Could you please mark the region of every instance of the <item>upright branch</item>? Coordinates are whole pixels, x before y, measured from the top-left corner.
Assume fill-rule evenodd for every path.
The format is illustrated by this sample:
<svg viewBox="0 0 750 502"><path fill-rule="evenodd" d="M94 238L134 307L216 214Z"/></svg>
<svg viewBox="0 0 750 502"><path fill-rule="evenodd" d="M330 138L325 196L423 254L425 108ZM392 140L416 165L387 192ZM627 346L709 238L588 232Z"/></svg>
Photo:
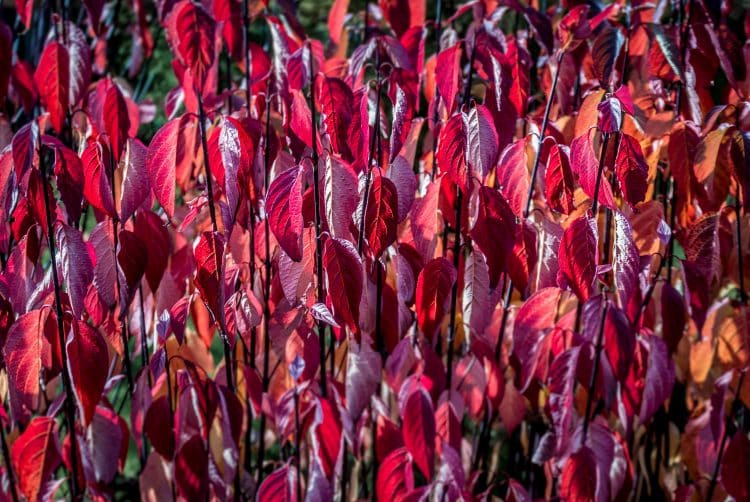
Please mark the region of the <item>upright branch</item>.
<svg viewBox="0 0 750 502"><path fill-rule="evenodd" d="M323 281L323 269L322 256L323 252L321 215L320 208L321 197L320 195L317 142L317 125L315 102L315 87L314 58L311 45L308 45L309 55L309 72L311 77L310 86L310 109L311 113L313 182L315 213L315 239L316 243L315 254L315 268L317 280L317 302L325 302L325 291ZM326 353L325 347L326 325L323 321L319 321L318 330L320 349L320 377L321 395L325 398L327 394L325 363Z"/></svg>
<svg viewBox="0 0 750 502"><path fill-rule="evenodd" d="M64 390L66 395L64 406L66 418L66 424L70 439L71 476L68 481L73 500L78 500L80 496L80 490L78 484L78 451L75 424L75 413L74 392L69 372L64 325L64 313L62 303L62 294L57 265L57 252L53 216L57 215L52 210L51 194L49 192L47 167L41 149L41 143L39 143L39 160L42 179L45 215L47 226L47 234L51 265L51 273L53 281L57 326L60 350L62 361L62 377Z"/></svg>
<svg viewBox="0 0 750 502"><path fill-rule="evenodd" d="M199 115L200 131L203 154L206 183L206 192L208 200L209 212L214 235L218 235L218 227L214 202L212 176L210 168L209 157L210 157L207 143L206 122L206 117L201 91L197 90L199 110ZM232 393L235 389L234 382L234 373L232 361L232 352L228 337L222 322L220 322L222 313L217 311L214 315L219 329L223 344L225 367L227 386ZM221 274L221 270L220 261L223 257L214 252L214 256L217 275ZM217 279L221 283L223 279L220 275Z"/></svg>
<svg viewBox="0 0 750 502"><path fill-rule="evenodd" d="M455 336L456 324L458 285L458 281L454 281L451 291L450 316L450 321L446 346L446 388L450 393L451 389L453 372L453 344ZM462 219L463 192L459 184L456 187L456 198L455 217L456 225L454 241L453 258L453 266L458 271L460 264ZM463 106L470 106L471 90L473 73L476 51L476 40L472 45L468 73L465 84L463 98ZM471 186L471 176L467 170L467 186Z"/></svg>
<svg viewBox="0 0 750 502"><path fill-rule="evenodd" d="M8 482L10 486L11 497L13 502L19 502L16 486L15 476L8 447L4 424L0 423L0 441L2 449L3 460L8 476Z"/></svg>
<svg viewBox="0 0 750 502"><path fill-rule="evenodd" d="M741 371L738 380L730 408L730 413L727 414L726 421L719 448L716 462L710 483L706 500L711 500L716 487L723 454L725 449L728 438L728 431L732 425L733 417L739 405L741 407L740 395L747 369ZM748 297L745 288L743 255L742 251L741 194L742 187L738 179L734 206L736 217L736 233L738 260L738 274L740 302L744 309L747 305Z"/></svg>
<svg viewBox="0 0 750 502"><path fill-rule="evenodd" d="M541 150L545 135L556 90L558 84L561 64L565 52L561 49L556 56L557 64L554 70L552 85L546 101L537 147L535 150L529 187L523 216L525 221L530 214L534 195L536 176L537 178L541 154ZM499 329L497 344L495 350L496 361L500 360L501 351L505 330L507 324L510 304L514 288L512 280L508 274L504 274L507 279L507 286L503 304L503 312Z"/></svg>
<svg viewBox="0 0 750 502"><path fill-rule="evenodd" d="M121 339L123 346L123 362L127 380L129 394L133 395L134 385L132 366L130 354L127 321L127 312L126 307L122 302L122 290L119 277L118 264L119 230L119 215L116 208L112 217L113 241L113 257L115 265L115 287L120 303L120 309L119 318L121 335ZM113 200L116 200L115 183L115 166L114 153L110 144L109 149L110 173L110 187Z"/></svg>
<svg viewBox="0 0 750 502"><path fill-rule="evenodd" d="M609 304L606 293L604 291L602 300L604 305L601 311L601 318L595 346L595 352L594 365L590 380L584 416L582 440L582 444L585 444L586 439L590 422L591 409L593 404L593 397L595 393L595 389L599 371L599 363L601 356L603 345L603 336Z"/></svg>
<svg viewBox="0 0 750 502"><path fill-rule="evenodd" d="M362 215L359 227L357 246L358 253L361 255L363 249L366 217L372 173L374 155L376 150L376 144L379 144L380 120L381 77L379 59L379 43L376 42L376 53L375 57L376 75L376 94L375 121L373 131L370 140L370 149L368 158L363 197ZM376 162L380 161L379 156Z"/></svg>
<svg viewBox="0 0 750 502"><path fill-rule="evenodd" d="M262 388L264 394L268 392L270 381L269 369L270 349L270 338L269 334L270 320L270 307L269 302L271 279L270 234L270 227L267 213L264 219L264 252L265 256L264 263L265 268L263 297L263 354L262 377ZM267 92L266 103L266 117L264 133L264 194L268 193L270 170L269 152L271 105L270 93ZM266 416L261 410L260 421L258 455L258 485L262 479L262 470L265 453L265 438Z"/></svg>

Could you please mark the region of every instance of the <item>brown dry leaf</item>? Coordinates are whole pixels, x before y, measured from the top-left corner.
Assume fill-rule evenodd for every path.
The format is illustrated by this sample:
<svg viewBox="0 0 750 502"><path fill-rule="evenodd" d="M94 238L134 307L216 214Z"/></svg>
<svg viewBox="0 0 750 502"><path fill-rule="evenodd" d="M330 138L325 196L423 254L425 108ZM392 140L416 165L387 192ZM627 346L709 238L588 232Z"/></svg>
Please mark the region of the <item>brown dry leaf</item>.
<svg viewBox="0 0 750 502"><path fill-rule="evenodd" d="M725 318L729 315L728 310L731 310L728 300L723 300L712 305L707 312L706 320L703 326L700 339L696 340L691 346L690 353L690 373L692 378L695 383L700 384L704 383L713 365L714 357L716 350L716 340L720 333L721 327Z"/></svg>
<svg viewBox="0 0 750 502"><path fill-rule="evenodd" d="M575 128L575 137L579 137L582 135L587 133L592 126L596 126L598 118L599 112L597 108L605 92L604 90L598 90L587 95L584 99L581 105L576 119Z"/></svg>
<svg viewBox="0 0 750 502"><path fill-rule="evenodd" d="M662 245L658 233L660 223L664 221L664 208L662 204L656 200L649 200L642 203L637 206L637 212L634 216L631 222L634 242L639 251L640 255L652 255L660 252Z"/></svg>
<svg viewBox="0 0 750 502"><path fill-rule="evenodd" d="M731 366L740 370L746 367L750 358L750 348L748 345L748 331L750 327L750 318L749 320L750 310L746 307L734 308L730 306L726 311L727 315L721 318L715 330L717 342L717 356L719 361L726 366Z"/></svg>

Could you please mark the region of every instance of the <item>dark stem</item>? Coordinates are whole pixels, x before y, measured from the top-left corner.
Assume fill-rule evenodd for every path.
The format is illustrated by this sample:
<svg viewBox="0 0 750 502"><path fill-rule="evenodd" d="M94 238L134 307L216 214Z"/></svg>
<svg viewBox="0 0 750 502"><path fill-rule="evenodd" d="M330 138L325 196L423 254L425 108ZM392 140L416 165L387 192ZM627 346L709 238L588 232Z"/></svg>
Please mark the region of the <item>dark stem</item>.
<svg viewBox="0 0 750 502"><path fill-rule="evenodd" d="M375 324L375 341L376 351L380 354L382 359L386 358L385 348L381 326L382 304L383 278L383 270L384 266L376 260L376 301Z"/></svg>
<svg viewBox="0 0 750 502"><path fill-rule="evenodd" d="M740 374L733 398L730 411L725 418L725 425L720 444L714 469L709 486L706 499L709 502L713 500L713 494L716 488L718 477L723 455L728 437L728 430L731 426L736 406L739 402L741 389L744 382L745 373L743 370Z"/></svg>
<svg viewBox="0 0 750 502"><path fill-rule="evenodd" d="M269 328L270 324L270 308L269 301L271 281L270 228L267 213L264 222L264 246L265 258L264 263L265 267L263 309L263 359L262 388L264 394L268 392L270 380L269 372L270 344ZM264 191L267 195L269 184L270 168L269 149L270 125L271 99L267 95L266 104L266 119L264 139ZM262 481L265 450L265 438L266 414L261 410L260 419L258 457L258 487Z"/></svg>
<svg viewBox="0 0 750 502"><path fill-rule="evenodd" d="M206 181L206 192L208 200L209 211L214 237L214 241L219 232L218 227L214 203L212 175L210 170L209 153L207 142L207 135L205 127L206 117L202 96L200 91L196 89L196 93L198 98L200 130L201 140L203 150L204 166ZM235 390L234 377L235 377L233 368L230 343L221 320L222 312L213 313L218 326L223 345L225 364L225 371L228 388L233 394ZM214 252L215 263L219 284L223 282L223 277L220 276L222 268L220 262L221 258Z"/></svg>
<svg viewBox="0 0 750 502"><path fill-rule="evenodd" d="M3 458L8 476L8 480L10 487L11 494L13 502L19 502L19 500L16 488L15 477L8 447L4 425L0 423L0 441L2 444L2 450Z"/></svg>
<svg viewBox="0 0 750 502"><path fill-rule="evenodd" d="M115 213L112 217L113 237L113 256L115 264L115 286L120 308L119 317L124 356L123 360L128 386L129 393L133 395L134 383L132 365L130 354L128 332L126 324L127 312L127 307L123 301L122 291L119 276L118 248L119 246L119 216L115 208ZM111 169L110 176L110 185L113 201L116 201L115 185L114 178L115 175L114 154L110 146L109 156Z"/></svg>
<svg viewBox="0 0 750 502"><path fill-rule="evenodd" d="M552 86L546 104L540 132L539 144L535 154L527 197L526 206L524 212L524 217L527 218L530 212L534 193L536 176L537 176L540 160L541 149L543 142L546 129L548 124L552 103L553 103L560 72L561 63L565 53L561 51L557 57L557 66L554 73Z"/></svg>
<svg viewBox="0 0 750 502"><path fill-rule="evenodd" d="M514 286L512 280L506 272L505 276L507 279L507 287L503 304L503 312L498 335L498 339L495 350L495 358L498 363L501 357L502 345L504 337L505 329L508 320L510 303L512 298L513 290Z"/></svg>
<svg viewBox="0 0 750 502"><path fill-rule="evenodd" d="M595 219L597 217L598 205L598 198L605 165L605 157L610 135L606 133L603 133L602 149L601 150L599 159L599 163L592 205L592 214Z"/></svg>
<svg viewBox="0 0 750 502"><path fill-rule="evenodd" d="M249 12L249 0L243 0L242 20L243 24L243 44L245 68L245 83L246 87L245 91L247 115L249 119L251 116L251 81L250 77L251 73L251 66L249 44L249 27L250 23Z"/></svg>
<svg viewBox="0 0 750 502"><path fill-rule="evenodd" d="M58 334L62 364L62 373L63 386L66 394L65 405L66 422L70 438L71 466L70 489L73 500L81 498L78 484L78 464L77 441L75 427L75 413L74 394L69 372L69 366L67 358L66 341L64 326L64 313L62 305L62 294L60 282L58 275L55 237L54 230L53 213L51 205L48 181L48 174L41 150L41 144L39 144L40 156L39 154L40 169L42 177L44 205L47 224L47 233L51 264L53 282Z"/></svg>
<svg viewBox="0 0 750 502"><path fill-rule="evenodd" d="M540 132L539 143L535 153L531 176L524 213L524 220L527 219L531 211L535 187L535 182L538 172L541 155L541 150L546 131L559 77L561 64L565 52L560 51L557 57L557 66L554 72L552 85L546 103ZM505 332L508 319L508 310L511 300L514 286L512 280L508 277L508 282L502 316L495 353L497 362L500 360L501 348Z"/></svg>
<svg viewBox="0 0 750 502"><path fill-rule="evenodd" d="M296 486L296 495L298 501L302 501L301 467L301 444L299 404L299 398L296 387L296 383L295 382L294 401L295 427L295 454L297 467Z"/></svg>
<svg viewBox="0 0 750 502"><path fill-rule="evenodd" d="M376 142L379 143L380 125L380 94L381 78L379 60L379 46L376 46L376 62L375 62L377 74L376 79L376 111L374 128L370 140L370 149L367 166L366 165L367 173L365 179L363 205L357 244L358 253L361 255L363 249L366 217L372 173L372 165L375 152ZM379 156L376 163L380 162Z"/></svg>
<svg viewBox="0 0 750 502"><path fill-rule="evenodd" d="M605 303L601 313L601 319L595 347L595 354L593 371L591 376L585 410L583 428L582 445L585 444L590 420L591 409L595 392L596 382L598 376L599 366L602 350L603 340L603 336L607 312L609 305L605 295L603 300Z"/></svg>
<svg viewBox="0 0 750 502"><path fill-rule="evenodd" d="M165 367L167 384L167 397L169 402L170 424L174 424L174 415L173 392L170 367L170 360L167 347L169 346L165 343L164 346ZM170 482L173 502L176 501L176 489L174 479L172 476ZM175 432L173 428L169 428L173 437L172 440L176 444Z"/></svg>
<svg viewBox="0 0 750 502"><path fill-rule="evenodd" d="M742 188L739 182L737 184L737 190L734 207L736 215L736 230L738 269L738 282L740 293L740 299L743 304L746 304L748 299L747 293L745 288L744 267L744 258L742 248L742 224L741 213L742 209L741 200L741 194Z"/></svg>
<svg viewBox="0 0 750 502"><path fill-rule="evenodd" d="M322 228L320 209L320 194L317 143L316 111L315 106L315 80L316 76L313 70L313 56L311 47L309 47L310 52L309 67L311 77L310 86L310 104L312 128L312 146L313 180L315 215L315 235L316 239L315 260L315 271L317 279L317 302L325 302L325 292L323 283L322 244L321 234ZM326 324L319 320L318 330L320 349L320 379L321 395L324 399L327 394L326 374L325 367L326 357L325 348Z"/></svg>
<svg viewBox="0 0 750 502"><path fill-rule="evenodd" d="M141 359L143 368L147 368L149 358L147 338L148 334L146 328L145 311L144 304L143 289L140 283L138 288L139 298L139 305L141 325ZM152 385L151 377L149 372L149 386Z"/></svg>
<svg viewBox="0 0 750 502"><path fill-rule="evenodd" d="M452 286L451 295L450 321L446 347L447 358L446 363L446 389L450 393L451 389L453 369L452 367L453 361L453 345L456 328L457 296L458 280L456 280ZM461 242L461 210L463 194L461 188L457 186L456 207L455 211L456 223L456 230L454 239L453 260L454 268L458 271L460 264Z"/></svg>
<svg viewBox="0 0 750 502"><path fill-rule="evenodd" d="M672 274L672 269L674 258L674 242L675 240L674 235L676 220L677 189L676 181L672 176L670 211L670 238L668 242L668 251L667 258L668 256L667 271L667 281L671 286Z"/></svg>

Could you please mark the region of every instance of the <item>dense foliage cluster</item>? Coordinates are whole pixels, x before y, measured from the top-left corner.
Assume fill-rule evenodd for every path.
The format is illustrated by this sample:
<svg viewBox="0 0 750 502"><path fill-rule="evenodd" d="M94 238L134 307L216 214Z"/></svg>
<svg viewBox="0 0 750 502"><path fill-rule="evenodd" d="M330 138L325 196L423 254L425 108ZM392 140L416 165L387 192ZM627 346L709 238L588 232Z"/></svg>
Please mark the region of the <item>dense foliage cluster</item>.
<svg viewBox="0 0 750 502"><path fill-rule="evenodd" d="M99 0L39 2L16 0L0 22L0 360L1 500L93 499L200 500L518 500L750 500L750 313L746 286L750 277L750 14L739 1L669 0L616 2L472 0L460 5L422 0L334 1L330 8L287 0Z"/></svg>

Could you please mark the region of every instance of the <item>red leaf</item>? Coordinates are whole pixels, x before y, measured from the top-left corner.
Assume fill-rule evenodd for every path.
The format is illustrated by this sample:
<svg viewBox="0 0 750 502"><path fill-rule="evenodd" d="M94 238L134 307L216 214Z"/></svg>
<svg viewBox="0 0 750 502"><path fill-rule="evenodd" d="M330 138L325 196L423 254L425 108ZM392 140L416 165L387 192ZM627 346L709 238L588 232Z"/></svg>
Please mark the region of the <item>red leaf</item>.
<svg viewBox="0 0 750 502"><path fill-rule="evenodd" d="M652 335L644 340L644 344L648 349L648 366L645 377L645 384L639 416L639 423L646 423L657 411L671 394L675 379L675 368L671 357L663 340L659 336Z"/></svg>
<svg viewBox="0 0 750 502"><path fill-rule="evenodd" d="M506 271L514 246L517 229L516 218L511 208L503 196L495 190L485 186L481 186L478 192L476 220L471 231L471 237L487 259L490 279L490 286L493 290L498 284L501 274Z"/></svg>
<svg viewBox="0 0 750 502"><path fill-rule="evenodd" d="M174 7L171 16L171 27L172 35L177 37L175 47L180 61L191 70L192 75L198 86L198 91L203 92L203 86L215 59L215 22L201 4L197 4L190 0L183 0Z"/></svg>
<svg viewBox="0 0 750 502"><path fill-rule="evenodd" d="M90 424L105 386L109 369L109 359L107 343L97 330L85 322L75 320L72 329L67 337L66 348L71 379L81 411L82 423L86 427Z"/></svg>
<svg viewBox="0 0 750 502"><path fill-rule="evenodd" d="M202 233L195 250L196 266L196 274L195 283L201 297L210 310L216 321L220 322L223 317L224 293L223 289L224 269L224 253L225 241L222 235L209 231Z"/></svg>
<svg viewBox="0 0 750 502"><path fill-rule="evenodd" d="M359 323L359 310L363 288L362 266L361 261L355 247L350 242L340 239L330 238L325 241L323 253L323 264L326 275L328 297L332 306L334 316L344 324L348 326L351 331L357 332Z"/></svg>
<svg viewBox="0 0 750 502"><path fill-rule="evenodd" d="M411 456L408 451L403 446L392 451L382 462L378 471L376 490L378 500L400 500L410 491L414 488L414 481Z"/></svg>
<svg viewBox="0 0 750 502"><path fill-rule="evenodd" d="M419 326L422 331L429 340L433 339L440 327L442 320L448 309L448 303L453 285L457 277L457 273L454 267L447 259L441 257L430 260L420 273L417 282L415 307Z"/></svg>
<svg viewBox="0 0 750 502"><path fill-rule="evenodd" d="M186 166L190 166L197 157L201 141L195 141L198 137L198 123L194 115L187 114L165 124L153 137L147 151L146 162L151 187L157 199L164 209L170 219L174 216L175 185L178 173L182 174Z"/></svg>
<svg viewBox="0 0 750 502"><path fill-rule="evenodd" d="M530 184L528 146L528 139L522 138L507 146L500 155L496 171L497 175L497 180L503 195L507 200L514 213L520 217L524 216Z"/></svg>
<svg viewBox="0 0 750 502"><path fill-rule="evenodd" d="M622 192L625 200L633 207L638 203L644 200L648 186L648 168L640 145L636 139L628 134L622 133L617 155L615 169Z"/></svg>
<svg viewBox="0 0 750 502"><path fill-rule="evenodd" d="M596 224L594 220L582 216L571 223L564 233L561 241L558 256L560 267L558 278L561 287L565 285L571 288L581 301L585 302L591 295L596 277L596 269L598 262L598 254L597 237L595 232Z"/></svg>
<svg viewBox="0 0 750 502"><path fill-rule="evenodd" d="M119 266L121 295L120 299L121 303L121 313L126 313L145 271L149 257L149 250L146 243L144 243L138 238L136 234L127 230L121 230L119 236L119 249L117 252L117 257Z"/></svg>
<svg viewBox="0 0 750 502"><path fill-rule="evenodd" d="M596 457L593 451L587 446L582 446L580 450L573 454L566 462L561 475L560 484L560 495L564 500L572 502L581 502L595 500L597 491L598 479L596 467Z"/></svg>
<svg viewBox="0 0 750 502"><path fill-rule="evenodd" d="M164 459L169 461L173 458L175 445L175 437L170 420L171 413L169 407L169 402L167 396L161 396L153 401L148 408L143 419L143 430L153 447Z"/></svg>
<svg viewBox="0 0 750 502"><path fill-rule="evenodd" d="M340 452L342 435L342 426L340 417L334 407L329 400L321 398L317 400L317 406L315 412L315 420L316 424L313 433L313 442L312 446L315 453L316 457L322 468L326 478L331 479Z"/></svg>
<svg viewBox="0 0 750 502"><path fill-rule="evenodd" d="M355 341L350 339L351 348L348 352L346 383L346 397L347 407L353 420L357 420L370 402L372 396L378 388L382 377L382 362L380 354L374 351L370 345L369 340L363 339L361 345L357 346Z"/></svg>
<svg viewBox="0 0 750 502"><path fill-rule="evenodd" d="M575 209L573 196L575 187L574 182L573 173L571 169L569 158L569 149L563 145L555 144L550 148L545 175L545 196L550 208L564 214L569 214Z"/></svg>
<svg viewBox="0 0 750 502"><path fill-rule="evenodd" d="M538 290L524 302L518 311L513 326L513 351L521 364L521 390L525 391L531 380L542 357L548 357L547 351L543 351L545 339L555 323L560 305L562 291L558 288L551 287Z"/></svg>
<svg viewBox="0 0 750 502"><path fill-rule="evenodd" d="M208 497L209 453L206 449L200 435L194 435L185 442L176 455L174 468L175 484L179 495L189 500L204 500Z"/></svg>
<svg viewBox="0 0 750 502"><path fill-rule="evenodd" d="M481 181L496 164L498 153L498 135L494 128L492 115L485 105L476 105L471 108L468 113L462 111L463 126L466 137L466 159L470 169L469 172L472 177Z"/></svg>
<svg viewBox="0 0 750 502"><path fill-rule="evenodd" d="M94 278L94 272L88 245L84 242L82 234L79 230L59 222L56 233L56 241L59 247L58 266L61 270L61 275L66 284L72 310L75 317L79 319L84 309L84 303L88 288Z"/></svg>
<svg viewBox="0 0 750 502"><path fill-rule="evenodd" d="M330 138L332 150L348 162L353 160L348 143L349 131L352 122L354 97L351 88L341 79L320 75L315 80L316 105L323 116L323 122Z"/></svg>
<svg viewBox="0 0 750 502"><path fill-rule="evenodd" d="M453 116L443 127L440 131L437 155L437 163L442 173L446 172L451 180L461 188L465 193L469 193L470 184L475 180L481 181L490 169L494 166L497 155L497 135L492 124L492 116L485 106L479 105L472 108L468 113L462 112Z"/></svg>
<svg viewBox="0 0 750 502"><path fill-rule="evenodd" d="M105 130L109 139L111 148L116 162L119 162L127 140L130 127L130 118L126 102L119 88L116 84L111 84L107 90L104 102L103 115Z"/></svg>
<svg viewBox="0 0 750 502"><path fill-rule="evenodd" d="M150 211L138 212L134 229L135 233L141 241L148 249L148 258L146 263L145 276L151 291L156 291L166 270L169 258L171 244L169 232L161 219L154 213Z"/></svg>
<svg viewBox="0 0 750 502"><path fill-rule="evenodd" d="M36 121L32 121L19 129L13 137L11 143L13 163L17 179L21 179L28 169L39 165L39 152L38 148L39 138L39 127Z"/></svg>
<svg viewBox="0 0 750 502"><path fill-rule="evenodd" d="M721 477L722 483L728 494L738 500L748 500L750 497L750 479L747 475L750 470L750 440L742 430L738 430L734 435L727 447L722 461L721 472Z"/></svg>
<svg viewBox="0 0 750 502"><path fill-rule="evenodd" d="M120 221L127 221L135 212L140 207L146 203L150 208L152 200L150 193L149 176L148 176L146 160L147 150L145 146L137 139L128 139L126 143L126 147L120 164L123 169L123 174L122 185L120 196Z"/></svg>
<svg viewBox="0 0 750 502"><path fill-rule="evenodd" d="M18 317L8 332L3 350L3 354L8 374L8 378L11 408L14 418L18 419L28 416L29 412L37 409L40 396L40 373L43 363L50 367L52 354L50 347L44 336L45 326L49 317L49 309L33 310Z"/></svg>
<svg viewBox="0 0 750 502"><path fill-rule="evenodd" d="M351 231L352 217L356 211L359 199L357 174L350 164L335 156L326 154L320 159L323 169L319 169L319 175L324 173L323 183L324 187L325 216L330 232L334 237L351 240Z"/></svg>
<svg viewBox="0 0 750 502"><path fill-rule="evenodd" d="M46 135L42 137L42 143L46 146L52 149L55 153L55 164L54 171L58 190L68 215L73 221L78 221L81 216L81 206L83 197L84 177L83 169L81 160L77 153L64 145L61 141L54 137Z"/></svg>
<svg viewBox="0 0 750 502"><path fill-rule="evenodd" d="M269 226L284 252L293 260L297 262L302 261L302 242L303 220L302 208L303 204L303 166L287 170L276 177L271 184L266 195L266 209L268 214Z"/></svg>
<svg viewBox="0 0 750 502"><path fill-rule="evenodd" d="M15 0L16 11L22 23L27 30L31 27L31 23L34 9L34 4L33 0Z"/></svg>
<svg viewBox="0 0 750 502"><path fill-rule="evenodd" d="M98 138L89 142L82 155L82 164L85 172L83 193L86 199L93 208L105 215L114 217L116 213L110 177L113 173L112 158L109 147Z"/></svg>
<svg viewBox="0 0 750 502"><path fill-rule="evenodd" d="M11 450L11 458L22 494L31 502L38 500L42 489L60 463L59 445L54 434L55 426L55 420L51 417L40 416L35 418L13 444Z"/></svg>
<svg viewBox="0 0 750 502"><path fill-rule="evenodd" d="M118 471L123 467L128 451L129 433L126 421L113 410L102 406L97 406L90 429L90 433L85 439L79 436L79 444L83 450L84 443L90 452L82 453L82 460L87 479L100 483L111 483ZM90 465L86 465L86 461L90 461Z"/></svg>
<svg viewBox="0 0 750 502"><path fill-rule="evenodd" d="M328 14L328 26L329 36L334 45L338 45L340 41L346 14L349 6L349 0L335 0Z"/></svg>
<svg viewBox="0 0 750 502"><path fill-rule="evenodd" d="M257 498L257 502L269 502L282 501L297 502L295 486L297 473L295 468L286 464L281 467L266 477L258 489Z"/></svg>
<svg viewBox="0 0 750 502"><path fill-rule="evenodd" d="M70 62L68 50L60 43L53 41L45 46L34 74L34 82L39 92L42 104L50 114L51 125L59 135L64 128L69 102L70 72Z"/></svg>
<svg viewBox="0 0 750 502"><path fill-rule="evenodd" d="M365 219L365 235L374 257L379 257L392 244L396 241L398 220L398 193L395 184L389 179L384 177L373 169Z"/></svg>
<svg viewBox="0 0 750 502"><path fill-rule="evenodd" d="M442 99L445 103L449 114L453 112L456 102L456 97L459 91L461 71L460 61L462 52L462 47L460 43L457 43L451 47L442 51L437 55L435 71L435 75L436 85Z"/></svg>
<svg viewBox="0 0 750 502"><path fill-rule="evenodd" d="M584 192L592 199L595 193L599 167L599 161L594 150L591 138L591 131L590 131L571 141L570 152L570 159L575 173ZM607 178L606 173L602 173L598 195L598 203L611 209L615 209L615 204L611 186Z"/></svg>
<svg viewBox="0 0 750 502"><path fill-rule="evenodd" d="M434 461L436 428L434 412L430 396L424 388L420 386L411 391L404 401L401 411L403 423L403 438L406 449L414 459L418 467L428 481L432 479Z"/></svg>
<svg viewBox="0 0 750 502"><path fill-rule="evenodd" d="M597 108L600 112L598 122L599 129L604 133L611 134L621 130L623 117L622 110L622 105L619 99L613 96L605 99L599 104ZM624 132L623 136L627 136Z"/></svg>

